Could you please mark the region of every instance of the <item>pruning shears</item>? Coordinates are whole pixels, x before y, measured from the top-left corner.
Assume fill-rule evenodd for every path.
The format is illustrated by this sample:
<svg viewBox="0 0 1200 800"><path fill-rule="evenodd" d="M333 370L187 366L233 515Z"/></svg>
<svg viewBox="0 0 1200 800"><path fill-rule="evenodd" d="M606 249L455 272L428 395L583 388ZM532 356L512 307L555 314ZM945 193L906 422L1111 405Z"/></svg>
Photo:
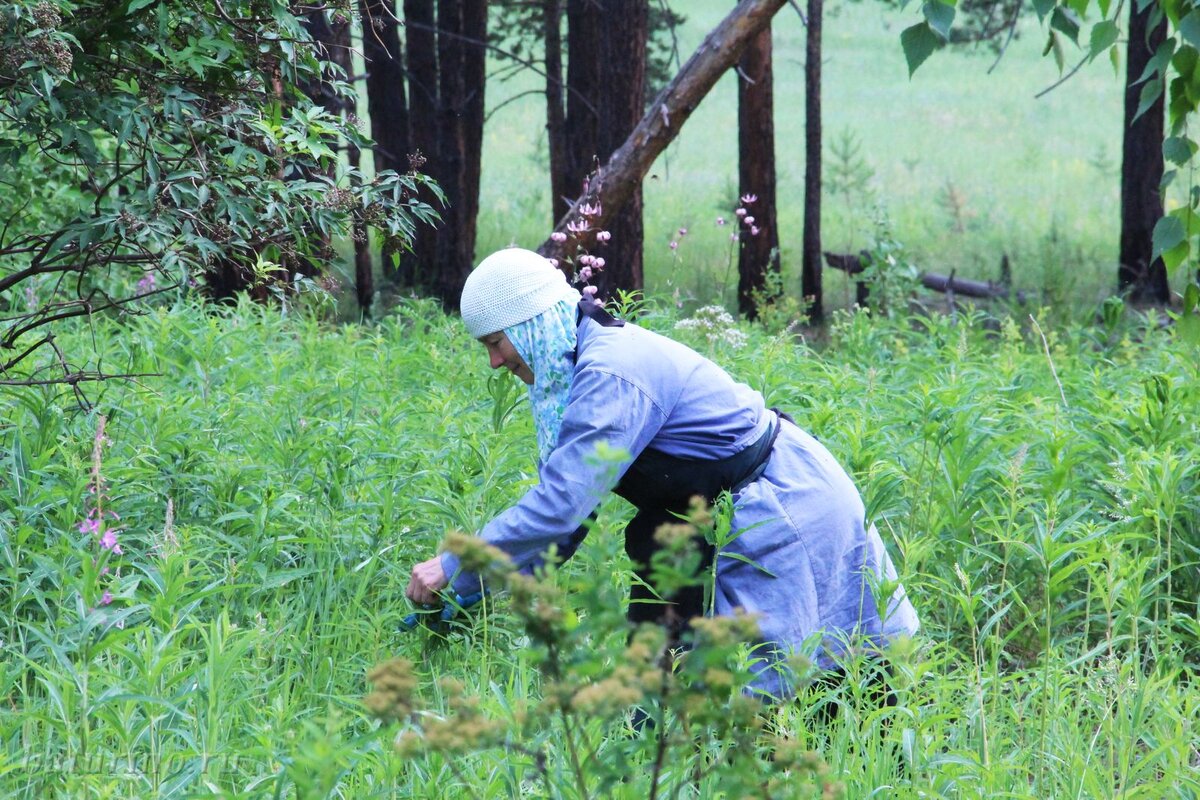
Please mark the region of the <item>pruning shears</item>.
<svg viewBox="0 0 1200 800"><path fill-rule="evenodd" d="M455 617L460 610L465 610L478 604L483 598L484 592L478 592L465 596L455 594L450 602L445 603L440 609L425 605L425 610L411 613L400 621L400 625L403 630L410 631L414 629L423 621L431 621L446 622Z"/></svg>

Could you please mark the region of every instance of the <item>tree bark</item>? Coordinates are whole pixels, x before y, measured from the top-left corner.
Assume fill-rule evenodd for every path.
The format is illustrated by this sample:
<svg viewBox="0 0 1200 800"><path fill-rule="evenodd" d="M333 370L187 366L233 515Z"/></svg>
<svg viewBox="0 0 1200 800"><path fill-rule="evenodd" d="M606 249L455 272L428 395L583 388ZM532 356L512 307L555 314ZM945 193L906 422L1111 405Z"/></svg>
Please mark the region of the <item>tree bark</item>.
<svg viewBox="0 0 1200 800"><path fill-rule="evenodd" d="M624 142L637 125L644 111L646 48L648 32L648 4L646 0L602 0L604 23L599 32L601 44L601 74L598 111L599 125L596 155L601 161L607 160ZM643 288L643 205L641 181L637 179L620 213L611 217L607 227L612 235L611 240L599 248L608 266L597 274L593 282L601 297L614 297L617 291L635 291Z"/></svg>
<svg viewBox="0 0 1200 800"><path fill-rule="evenodd" d="M1159 188L1164 172L1163 142L1164 138L1165 92L1137 121L1133 119L1140 100L1141 84L1136 84L1149 61L1166 37L1166 23L1163 19L1153 31L1148 28L1149 19L1157 7L1150 3L1139 13L1136 2L1131 2L1127 57L1121 191L1121 227L1118 274L1118 289L1135 302L1169 304L1170 294L1165 265L1161 258L1152 259L1152 231L1164 212Z"/></svg>
<svg viewBox="0 0 1200 800"><path fill-rule="evenodd" d="M441 176L440 184L447 197L447 207L443 213L443 224L438 227L434 291L447 309L457 310L462 288L473 265L479 198L484 100L487 5L485 0L438 0L438 89L440 98L438 120L438 171Z"/></svg>
<svg viewBox="0 0 1200 800"><path fill-rule="evenodd" d="M805 138L805 185L802 260L802 296L808 301L810 319L820 321L823 316L821 245L822 138L821 123L821 46L823 0L807 0L807 30L805 78L806 115Z"/></svg>
<svg viewBox="0 0 1200 800"><path fill-rule="evenodd" d="M438 158L438 67L434 0L404 0L409 109L408 145L417 160L425 159L424 172L437 181L441 180ZM413 288L431 287L436 268L436 252L437 230L423 226L416 233L412 243L413 253L401 257L400 265L394 276L398 285ZM424 192L419 199L433 204L433 198Z"/></svg>
<svg viewBox="0 0 1200 800"><path fill-rule="evenodd" d="M371 124L371 136L375 143L373 152L376 173L391 170L402 173L407 170L409 114L405 88L405 73L397 24L392 0L360 0L359 6L362 19L362 48L366 69L366 91Z"/></svg>
<svg viewBox="0 0 1200 800"><path fill-rule="evenodd" d="M594 169L598 156L600 87L602 82L601 67L602 52L601 33L605 23L599 4L593 0L568 0L567 8L568 24L568 56L564 168L562 183L565 187L564 193L555 197L556 219L561 219L558 208L565 214L572 200L586 191L585 180Z"/></svg>
<svg viewBox="0 0 1200 800"><path fill-rule="evenodd" d="M776 180L773 106L772 34L769 23L753 39L744 52L738 64L739 184L743 196L753 195L755 199L746 205L748 216L754 218L753 226L742 226L739 242L738 275L738 310L749 319L757 318L755 295L765 292L768 273L780 270L776 201Z"/></svg>
<svg viewBox="0 0 1200 800"><path fill-rule="evenodd" d="M672 80L654 100L634 130L608 160L601 171L601 180L592 182L588 189L558 222L556 232L567 232L568 224L578 221L580 206L600 204L601 212L592 218L592 230L604 227L624 206L656 158L674 138L699 103L726 70L735 63L748 43L788 0L747 0L740 3L705 39ZM548 238L538 249L543 255L561 259L568 246ZM590 244L595 240L585 235L581 243Z"/></svg>
<svg viewBox="0 0 1200 800"><path fill-rule="evenodd" d="M547 115L547 132L551 189L551 224L565 212L571 193L567 169L567 149L566 112L564 106L564 77L562 61L562 42L561 29L562 11L561 0L543 0L543 13Z"/></svg>

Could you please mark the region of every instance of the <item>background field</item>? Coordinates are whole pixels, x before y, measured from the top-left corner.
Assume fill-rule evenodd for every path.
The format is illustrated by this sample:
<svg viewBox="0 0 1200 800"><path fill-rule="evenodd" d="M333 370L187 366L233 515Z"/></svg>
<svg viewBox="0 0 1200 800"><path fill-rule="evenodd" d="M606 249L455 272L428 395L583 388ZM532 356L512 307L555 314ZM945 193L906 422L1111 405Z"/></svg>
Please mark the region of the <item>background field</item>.
<svg viewBox="0 0 1200 800"><path fill-rule="evenodd" d="M1033 96L1059 78L1052 59L1040 57L1045 32L1034 23L1026 24L992 74L986 74L995 59L988 51L942 50L909 80L898 36L917 11L894 12L876 5L840 1L827 5L823 99L826 160L835 141L849 132L861 142L861 156L876 172L870 195L856 194L847 199L826 191L823 242L828 250L855 251L868 244L877 202L891 219L895 235L922 269L981 279L997 279L1002 253L1011 256L1016 282L1027 290L1044 291L1051 303L1066 299L1090 303L1115 286L1123 81L1107 61L1088 65L1064 85L1039 100ZM728 271L728 229L715 229L714 217L729 214L739 190L737 179L736 83L727 75L707 97L645 181L647 284L653 291L680 289L686 299L714 300ZM507 245L540 243L550 229L543 99L530 95L500 109L486 124L478 253ZM787 6L775 21L776 121L781 245L784 265L797 294L802 225L804 29L798 16ZM688 20L678 30L680 54L685 59L726 11L724 2L695 2L681 8ZM488 108L538 84L532 75L488 86ZM830 272L826 291L832 304L849 305L844 278ZM676 257L666 246L680 226L690 229Z"/></svg>

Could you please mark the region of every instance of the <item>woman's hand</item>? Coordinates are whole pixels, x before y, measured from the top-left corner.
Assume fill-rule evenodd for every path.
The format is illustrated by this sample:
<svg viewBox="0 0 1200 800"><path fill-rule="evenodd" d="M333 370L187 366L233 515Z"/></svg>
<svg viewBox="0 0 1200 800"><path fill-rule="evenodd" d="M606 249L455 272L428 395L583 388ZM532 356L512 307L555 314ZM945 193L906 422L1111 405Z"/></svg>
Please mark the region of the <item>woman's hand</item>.
<svg viewBox="0 0 1200 800"><path fill-rule="evenodd" d="M448 582L442 567L440 557L435 557L429 560L414 565L406 592L406 596L415 603L428 605L437 602L437 592L446 586Z"/></svg>

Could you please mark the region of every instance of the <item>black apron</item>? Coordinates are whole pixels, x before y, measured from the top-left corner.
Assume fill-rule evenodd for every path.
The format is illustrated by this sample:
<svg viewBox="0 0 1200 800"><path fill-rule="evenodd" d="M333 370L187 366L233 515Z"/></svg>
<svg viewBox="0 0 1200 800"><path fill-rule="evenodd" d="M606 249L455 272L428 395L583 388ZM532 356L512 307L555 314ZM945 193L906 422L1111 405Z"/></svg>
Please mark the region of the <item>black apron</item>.
<svg viewBox="0 0 1200 800"><path fill-rule="evenodd" d="M680 522L677 515L687 513L691 498L698 495L711 504L724 491L737 492L758 478L764 471L781 424L779 418L764 435L738 453L724 459L706 460L676 457L648 447L635 459L613 491L637 507L637 512L625 529L625 549L640 579L631 586L628 619L633 623L651 622L665 625L677 635L690 619L704 614L704 586L689 587L661 600L647 585L649 561L660 545L654 540L654 532L663 524ZM579 304L580 317L586 316L604 327L620 327L625 324L585 297ZM712 565L713 549L701 536L696 536L696 544L703 552L701 571L706 572ZM787 416L776 412L781 419Z"/></svg>

